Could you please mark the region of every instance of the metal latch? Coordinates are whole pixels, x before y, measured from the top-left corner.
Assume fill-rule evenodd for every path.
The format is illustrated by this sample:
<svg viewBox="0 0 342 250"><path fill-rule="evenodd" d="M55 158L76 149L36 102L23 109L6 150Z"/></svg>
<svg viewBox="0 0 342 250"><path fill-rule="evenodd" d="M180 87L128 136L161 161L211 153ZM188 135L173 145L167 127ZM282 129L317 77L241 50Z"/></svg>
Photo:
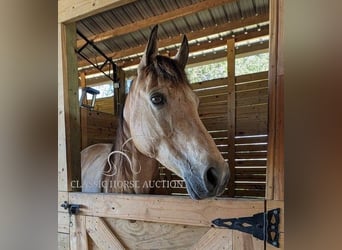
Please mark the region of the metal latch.
<svg viewBox="0 0 342 250"><path fill-rule="evenodd" d="M66 201L65 200L63 204L61 204L61 208L62 206L65 210L68 209L69 214L72 215L76 215L79 211L81 206L78 204L70 204Z"/></svg>
<svg viewBox="0 0 342 250"><path fill-rule="evenodd" d="M216 227L223 227L236 230L250 234L257 238L261 240L266 240L270 244L274 246L279 248L279 236L280 208L270 210L265 213L261 213L255 214L250 217L244 217L228 219L223 219L219 218L212 221L213 225Z"/></svg>

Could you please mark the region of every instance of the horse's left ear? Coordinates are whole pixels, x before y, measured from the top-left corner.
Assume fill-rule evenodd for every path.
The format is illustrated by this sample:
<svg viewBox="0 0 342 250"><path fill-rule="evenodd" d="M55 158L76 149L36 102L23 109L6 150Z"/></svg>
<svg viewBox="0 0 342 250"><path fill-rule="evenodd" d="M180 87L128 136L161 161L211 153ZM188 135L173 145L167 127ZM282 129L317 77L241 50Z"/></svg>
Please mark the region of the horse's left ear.
<svg viewBox="0 0 342 250"><path fill-rule="evenodd" d="M147 66L152 63L152 62L156 57L158 53L157 44L157 39L158 25L155 25L152 30L150 34L149 40L144 53L142 57L141 61L139 65L139 68L142 68Z"/></svg>
<svg viewBox="0 0 342 250"><path fill-rule="evenodd" d="M176 60L182 68L183 69L185 69L186 63L187 65L189 51L188 40L186 36L184 34L183 39L183 40L180 48L174 58L175 62Z"/></svg>

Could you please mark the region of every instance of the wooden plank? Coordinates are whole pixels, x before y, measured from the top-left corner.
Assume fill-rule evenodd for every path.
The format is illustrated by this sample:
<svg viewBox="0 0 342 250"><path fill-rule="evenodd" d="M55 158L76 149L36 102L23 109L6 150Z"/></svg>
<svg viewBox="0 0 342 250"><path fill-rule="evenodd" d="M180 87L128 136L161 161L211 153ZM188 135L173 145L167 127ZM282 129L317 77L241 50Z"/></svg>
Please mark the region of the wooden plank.
<svg viewBox="0 0 342 250"><path fill-rule="evenodd" d="M283 1L276 1L272 0L270 3L271 23L270 48L270 60L269 83L269 90L270 94L269 101L269 119L268 128L269 126L268 170L267 177L268 175L267 199L284 200L284 119L284 79L283 56Z"/></svg>
<svg viewBox="0 0 342 250"><path fill-rule="evenodd" d="M85 216L79 215L75 216L75 215L71 217L71 220L72 224L70 228L70 249L73 250L80 250L80 249L84 250L88 250L88 244L86 228L86 220Z"/></svg>
<svg viewBox="0 0 342 250"><path fill-rule="evenodd" d="M236 166L266 166L266 160L264 159L260 160L243 160L235 161Z"/></svg>
<svg viewBox="0 0 342 250"><path fill-rule="evenodd" d="M236 175L245 174L261 174L266 175L266 167L260 168L243 167L237 167L236 170Z"/></svg>
<svg viewBox="0 0 342 250"><path fill-rule="evenodd" d="M63 60L63 56L62 35L65 31L63 25L58 24L58 29L58 191L68 191L70 187L69 188L68 182L69 184L69 179L67 168L67 160L66 139L66 119L65 106L65 102L66 98L64 93L64 89Z"/></svg>
<svg viewBox="0 0 342 250"><path fill-rule="evenodd" d="M268 71L263 71L265 72L261 72L249 74L238 76L236 76L236 83L242 83L255 81L260 80L260 81L269 79L268 78Z"/></svg>
<svg viewBox="0 0 342 250"><path fill-rule="evenodd" d="M87 216L86 219L86 225L87 231L89 235L95 243L100 249L122 249L124 250L125 248L103 221L101 218L97 217Z"/></svg>
<svg viewBox="0 0 342 250"><path fill-rule="evenodd" d="M230 179L228 185L228 195L234 197L235 185L235 149L234 144L235 146L236 122L236 100L235 85L236 81L235 74L235 40L230 38L227 42L227 70L228 74L227 81L228 85L227 90L227 113L228 119L227 118L228 129L228 144L230 148L228 151L229 152L228 156L228 160L230 171Z"/></svg>
<svg viewBox="0 0 342 250"><path fill-rule="evenodd" d="M253 97L257 96L261 96L268 95L268 88L263 88L261 89L255 89L247 91L240 92L236 93L236 97L237 99L242 98Z"/></svg>
<svg viewBox="0 0 342 250"><path fill-rule="evenodd" d="M70 250L70 247L69 234L62 233L58 233L58 250Z"/></svg>
<svg viewBox="0 0 342 250"><path fill-rule="evenodd" d="M165 224L131 220L126 220L110 218L103 218L106 224L116 235L119 240L123 242L125 249L188 249L204 235L208 230L208 228L202 227L188 226L172 224Z"/></svg>
<svg viewBox="0 0 342 250"><path fill-rule="evenodd" d="M255 96L251 97L239 98L236 100L236 106L241 107L246 106L257 105L264 104L268 104L268 94L263 95Z"/></svg>
<svg viewBox="0 0 342 250"><path fill-rule="evenodd" d="M193 245L191 249L197 249L195 250L204 249L220 249L231 250L235 249L233 247L232 230L222 229L211 228L199 241L197 241L195 245Z"/></svg>
<svg viewBox="0 0 342 250"><path fill-rule="evenodd" d="M69 214L64 212L58 212L58 232L60 233L64 233L69 234L69 230L70 218Z"/></svg>
<svg viewBox="0 0 342 250"><path fill-rule="evenodd" d="M219 87L211 89L207 89L200 91L195 90L196 95L200 97L207 96L215 95L220 94L227 93L227 88L226 86L223 86Z"/></svg>
<svg viewBox="0 0 342 250"><path fill-rule="evenodd" d="M66 213L69 211L67 210L66 210L62 207L60 206L66 201L67 203L69 199L68 198L68 192L60 192L62 191L58 192L57 210L58 212L62 212Z"/></svg>
<svg viewBox="0 0 342 250"><path fill-rule="evenodd" d="M265 190L235 190L235 197L248 198L254 198L256 197L263 198L264 200L265 196Z"/></svg>
<svg viewBox="0 0 342 250"><path fill-rule="evenodd" d="M255 81L249 82L238 84L236 86L236 90L237 92L245 90L252 89L267 88L268 86L268 80L263 80L259 81Z"/></svg>
<svg viewBox="0 0 342 250"><path fill-rule="evenodd" d="M200 105L211 103L220 104L226 104L227 102L227 93L222 93L224 94L220 94L209 96L201 97L199 98L200 102Z"/></svg>
<svg viewBox="0 0 342 250"><path fill-rule="evenodd" d="M62 80L64 95L64 101L65 115L67 162L68 186L71 180L81 180L80 154L81 144L80 121L80 116L78 96L79 88L77 66L77 59L75 51L76 33L76 23L71 23L67 25L61 25L61 48L63 80Z"/></svg>
<svg viewBox="0 0 342 250"><path fill-rule="evenodd" d="M254 237L253 236L253 235L241 232L234 230L233 233L233 249L246 250L264 250L264 241L258 239Z"/></svg>
<svg viewBox="0 0 342 250"><path fill-rule="evenodd" d="M246 107L238 107L236 108L236 112L237 116L240 116L244 114L257 113L263 113L267 114L268 109L268 105L266 104L261 104L259 105L253 105Z"/></svg>
<svg viewBox="0 0 342 250"><path fill-rule="evenodd" d="M95 14L127 4L136 1L134 0L78 0L58 0L58 22L61 23L74 21L74 22Z"/></svg>
<svg viewBox="0 0 342 250"><path fill-rule="evenodd" d="M206 29L201 29L192 31L185 34L189 41L211 35L248 26L263 22L268 21L268 13L249 17L243 19L239 19L235 21L229 22L216 26L206 27ZM139 46L120 51L116 51L107 55L109 58L117 59L128 56L138 54L143 52L145 48L145 45L139 45ZM241 47L237 50L237 54L245 53L250 51L250 50L254 51L266 48L268 47L268 43L265 42L264 44L258 44L249 46L245 46ZM181 39L178 35L168 38L159 40L158 43L159 47L167 47L171 45L179 43ZM194 59L189 57L188 65L204 60L210 59L210 60L214 59L209 56ZM79 67L84 66L90 64L84 60L80 62ZM224 54L221 55L219 51L216 55L210 55L213 56L219 56L216 58L221 58L226 55L223 50ZM103 57L97 57L93 60L99 62L104 61ZM78 41L78 47L83 45L84 41ZM133 62L132 66L133 65L139 62ZM128 65L119 65L123 67ZM91 83L88 81L88 85Z"/></svg>
<svg viewBox="0 0 342 250"><path fill-rule="evenodd" d="M267 143L268 139L267 140L268 136L267 135L261 136L263 135L258 135L258 136L238 137L236 139L236 144L244 144L261 143Z"/></svg>
<svg viewBox="0 0 342 250"><path fill-rule="evenodd" d="M248 216L258 211L263 211L264 207L263 201L231 199L211 199L198 201L185 197L174 197L166 196L144 195L114 194L101 194L79 193L74 192L69 194L70 203L81 204L80 214L84 215L116 218L147 221L165 223L179 224L210 227L212 220L219 217L224 218Z"/></svg>
<svg viewBox="0 0 342 250"><path fill-rule="evenodd" d="M205 0L200 2L193 4L188 5L184 7L169 11L166 12L159 15L152 16L129 24L112 29L87 38L95 43L109 39L113 37L122 35L130 33L158 24L175 19L181 17L189 15L197 12L225 4L236 0ZM80 47L83 44L79 44Z"/></svg>
<svg viewBox="0 0 342 250"><path fill-rule="evenodd" d="M202 90L206 88L208 88L220 86L227 86L227 78L218 78L220 79L216 79L202 82L191 84L191 88L198 91Z"/></svg>

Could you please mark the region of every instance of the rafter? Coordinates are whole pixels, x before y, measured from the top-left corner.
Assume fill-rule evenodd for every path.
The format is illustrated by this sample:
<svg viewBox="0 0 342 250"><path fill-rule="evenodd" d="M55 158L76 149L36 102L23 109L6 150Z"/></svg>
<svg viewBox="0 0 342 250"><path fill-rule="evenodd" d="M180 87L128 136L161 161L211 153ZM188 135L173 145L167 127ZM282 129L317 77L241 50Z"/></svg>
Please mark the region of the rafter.
<svg viewBox="0 0 342 250"><path fill-rule="evenodd" d="M198 12L228 3L236 1L237 0L206 0L193 4L181 8L166 12L162 14L155 16L150 17L142 20L119 27L113 29L90 37L88 39L96 43L102 41L109 39L115 36L118 36L134 32L148 27L152 25L159 24L171 20ZM82 46L83 41L78 41L77 44L78 47Z"/></svg>
<svg viewBox="0 0 342 250"><path fill-rule="evenodd" d="M225 37L221 40L217 40L213 41L210 43L203 43L199 45L195 44L191 45L189 48L190 53L211 49L219 47L226 45L226 39L229 37ZM260 31L252 31L248 32L248 34L241 33L236 35L235 40L237 42L243 41L259 37L264 36L269 34L269 27L268 25L263 27L264 28ZM126 67L135 65L139 63L140 59L141 58L137 57L132 60L124 62L126 63L122 63L117 62L116 64L120 67ZM86 70L82 70L88 75L90 75L99 72L95 69L90 69ZM169 50L169 56L173 56L177 54L177 49L173 49ZM107 68L102 69L107 71Z"/></svg>
<svg viewBox="0 0 342 250"><path fill-rule="evenodd" d="M186 33L188 40L192 40L219 33L244 27L251 25L260 23L265 22L269 20L269 15L267 14L260 15L251 17L240 20L234 21L230 23L225 23L221 25L209 27L203 30L203 29L192 32ZM145 45L142 45L124 50L118 51L108 54L108 57L115 59L120 59L118 58L126 57L143 52L145 48ZM181 36L176 36L171 38L163 39L158 41L158 47L165 47L181 42ZM77 63L81 67L90 64L84 60ZM103 60L102 56L94 59L95 61L99 61Z"/></svg>

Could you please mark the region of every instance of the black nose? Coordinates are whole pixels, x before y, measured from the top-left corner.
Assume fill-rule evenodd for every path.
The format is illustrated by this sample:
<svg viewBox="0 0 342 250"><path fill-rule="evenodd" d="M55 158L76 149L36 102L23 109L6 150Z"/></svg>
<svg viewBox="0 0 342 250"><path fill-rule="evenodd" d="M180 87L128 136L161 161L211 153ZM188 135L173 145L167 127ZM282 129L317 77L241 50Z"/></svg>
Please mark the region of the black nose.
<svg viewBox="0 0 342 250"><path fill-rule="evenodd" d="M212 167L210 167L207 171L205 177L206 175L206 186L209 192L211 192L215 191L218 185L218 174L216 169Z"/></svg>

